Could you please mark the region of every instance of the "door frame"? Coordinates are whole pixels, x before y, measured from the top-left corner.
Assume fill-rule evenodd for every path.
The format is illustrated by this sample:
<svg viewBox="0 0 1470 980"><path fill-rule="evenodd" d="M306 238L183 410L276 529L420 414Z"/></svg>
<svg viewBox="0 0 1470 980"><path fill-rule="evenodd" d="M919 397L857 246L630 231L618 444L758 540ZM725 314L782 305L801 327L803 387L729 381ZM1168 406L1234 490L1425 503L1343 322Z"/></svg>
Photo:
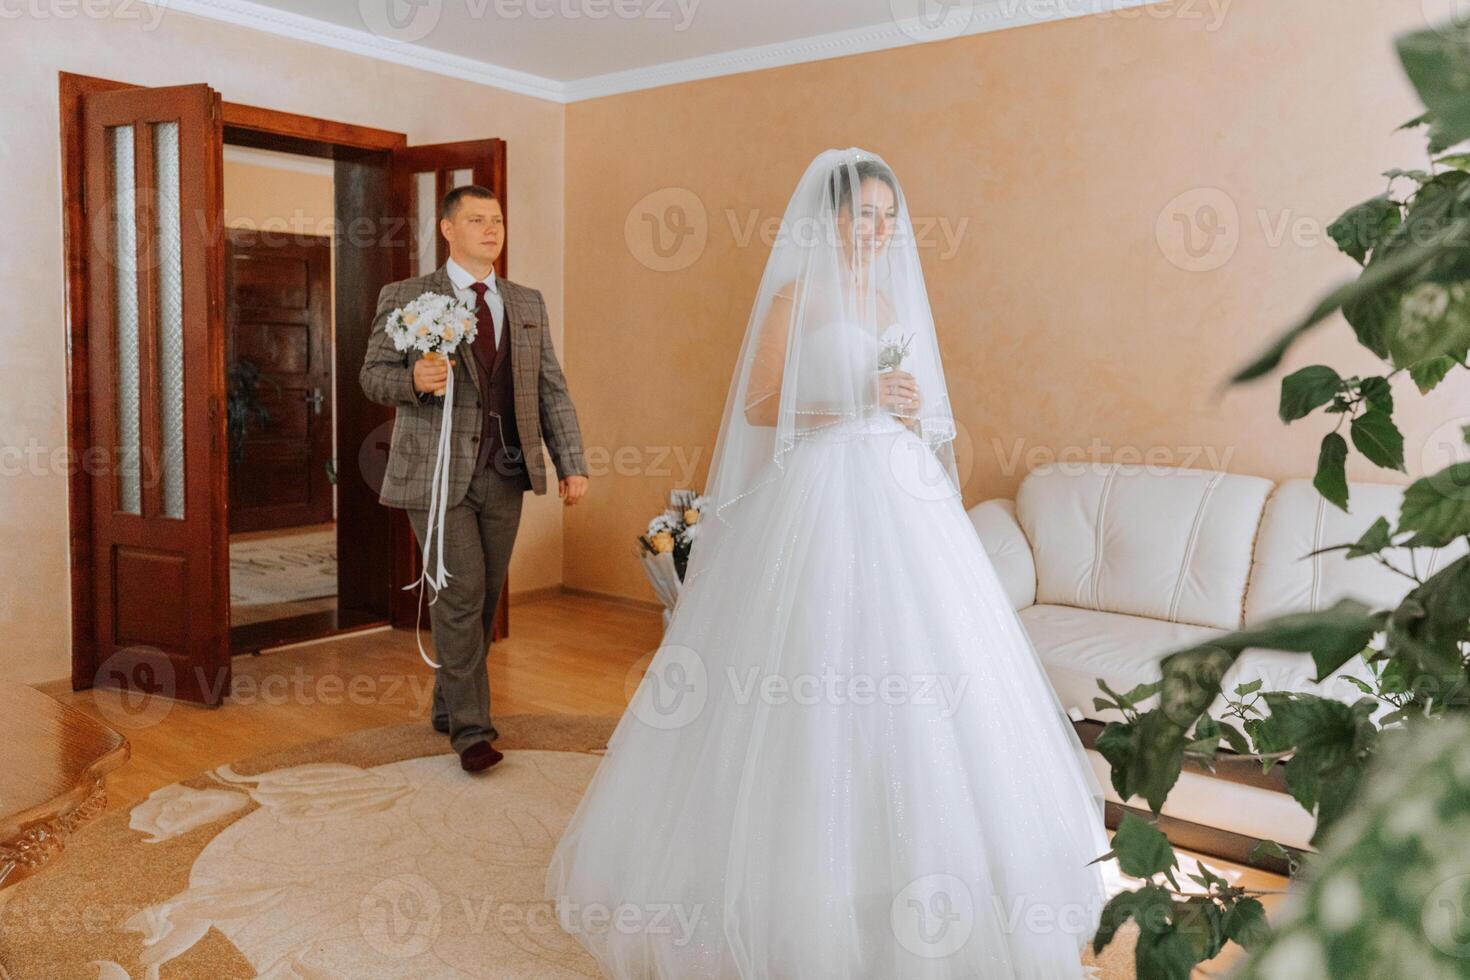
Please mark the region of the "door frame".
<svg viewBox="0 0 1470 980"><path fill-rule="evenodd" d="M97 668L92 577L92 502L88 462L91 431L88 326L88 249L83 204L84 182L81 100L86 94L147 86L58 71L65 286L69 519L73 691L91 687ZM359 297L355 306L334 301L337 404L338 472L354 474L338 482L338 529L354 513L387 534L387 582L366 580L373 570L339 570L339 610L313 622L277 621L295 626L284 632L266 627L247 635L243 644L232 641L233 653L388 625L405 627L416 622L416 595L401 588L417 578L419 557L405 511L379 506L375 490L365 481L356 479L357 465L343 466L341 446L364 444L392 418L391 409L369 403L356 386L357 367L349 362L366 347L366 328L360 338L341 328L355 324L370 329L377 297ZM393 154L409 147L406 134L221 100L225 144L279 150L335 160L339 175L347 165L381 172L381 180L335 191L339 205L346 193L383 215L407 216L407 202L394 197L391 176ZM405 227L402 240L380 250L387 263L387 282L407 277L410 241ZM496 639L508 634L508 603L502 600L493 633ZM344 607L342 591L358 592L371 596L366 608ZM497 139L495 170L505 185L505 141ZM502 185L494 189L504 202L509 191ZM344 349L350 372L344 376ZM359 398L339 397L355 390Z"/></svg>

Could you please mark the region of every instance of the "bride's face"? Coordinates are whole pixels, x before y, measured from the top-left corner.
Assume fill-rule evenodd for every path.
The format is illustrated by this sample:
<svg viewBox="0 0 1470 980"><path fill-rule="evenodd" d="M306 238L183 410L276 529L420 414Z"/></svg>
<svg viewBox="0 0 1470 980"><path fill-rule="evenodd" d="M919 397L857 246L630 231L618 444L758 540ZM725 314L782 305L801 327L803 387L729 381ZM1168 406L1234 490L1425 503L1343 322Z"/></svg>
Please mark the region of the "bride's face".
<svg viewBox="0 0 1470 980"><path fill-rule="evenodd" d="M897 219L896 197L893 190L884 180L868 177L861 182L857 199L852 210L843 207L838 214L837 223L844 252L851 263L855 249L858 263L868 264L881 255L892 237Z"/></svg>

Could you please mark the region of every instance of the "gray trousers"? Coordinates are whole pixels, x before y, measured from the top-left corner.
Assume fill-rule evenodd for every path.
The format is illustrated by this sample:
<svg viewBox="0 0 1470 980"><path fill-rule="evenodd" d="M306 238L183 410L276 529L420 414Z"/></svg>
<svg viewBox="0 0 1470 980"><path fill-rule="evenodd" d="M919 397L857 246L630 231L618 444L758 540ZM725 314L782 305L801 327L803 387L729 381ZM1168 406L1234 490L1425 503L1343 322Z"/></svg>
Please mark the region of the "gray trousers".
<svg viewBox="0 0 1470 980"><path fill-rule="evenodd" d="M436 661L441 665L434 673L433 720L448 720L450 745L459 753L480 740L493 741L499 736L491 720L487 660L490 638L520 519L526 481L522 474L505 475L492 464L476 467L464 498L446 511L443 542L436 538L430 558L436 562L441 544L450 579L428 610ZM406 510L422 552L428 513L426 509ZM426 606L433 593L431 589L422 600Z"/></svg>

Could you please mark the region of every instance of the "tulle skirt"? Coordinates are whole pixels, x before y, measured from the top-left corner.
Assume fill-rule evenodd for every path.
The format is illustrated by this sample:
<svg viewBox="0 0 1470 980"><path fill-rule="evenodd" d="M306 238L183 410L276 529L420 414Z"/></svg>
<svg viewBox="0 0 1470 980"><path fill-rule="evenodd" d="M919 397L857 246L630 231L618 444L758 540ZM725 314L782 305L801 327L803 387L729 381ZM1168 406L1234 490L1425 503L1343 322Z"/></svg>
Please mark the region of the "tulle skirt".
<svg viewBox="0 0 1470 980"><path fill-rule="evenodd" d="M928 493L916 482L922 443L891 418L840 425L823 437L800 440L761 487L733 506L716 554L696 556L672 622L551 862L546 889L562 924L618 980L780 980L965 978L1055 980L1084 976L1080 950L1094 930L1105 899L1101 871L1088 863L1108 850L1097 781L957 496Z"/></svg>

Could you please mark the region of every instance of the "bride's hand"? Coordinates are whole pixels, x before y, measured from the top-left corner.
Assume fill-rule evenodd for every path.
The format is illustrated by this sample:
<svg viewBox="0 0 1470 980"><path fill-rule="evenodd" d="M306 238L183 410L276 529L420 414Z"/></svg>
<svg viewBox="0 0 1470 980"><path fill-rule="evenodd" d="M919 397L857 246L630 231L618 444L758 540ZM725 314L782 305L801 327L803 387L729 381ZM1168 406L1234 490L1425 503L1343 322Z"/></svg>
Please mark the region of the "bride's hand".
<svg viewBox="0 0 1470 980"><path fill-rule="evenodd" d="M912 416L917 415L922 403L922 398L913 375L903 371L895 370L882 372L878 376L880 406L891 413Z"/></svg>

